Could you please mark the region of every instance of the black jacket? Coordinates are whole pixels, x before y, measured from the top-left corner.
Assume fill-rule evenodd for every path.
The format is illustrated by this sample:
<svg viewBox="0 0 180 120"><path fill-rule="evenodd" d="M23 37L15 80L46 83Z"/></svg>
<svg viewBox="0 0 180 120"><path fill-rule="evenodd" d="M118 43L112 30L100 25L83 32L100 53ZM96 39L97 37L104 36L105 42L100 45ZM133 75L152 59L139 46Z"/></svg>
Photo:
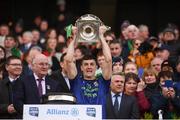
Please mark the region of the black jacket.
<svg viewBox="0 0 180 120"><path fill-rule="evenodd" d="M70 89L69 89L67 84L60 70L58 70L53 72L52 73L50 77L52 78L52 79L57 81L57 83L58 81L61 87L62 91L62 92L67 93L71 93Z"/></svg>
<svg viewBox="0 0 180 120"><path fill-rule="evenodd" d="M1 81L0 82L0 120L1 118L5 119L12 118L10 119L15 118L17 117L17 113L9 114L7 110L8 106L13 103L13 93L14 89L13 89L15 84L17 83L12 84L7 76L6 78Z"/></svg>
<svg viewBox="0 0 180 120"><path fill-rule="evenodd" d="M110 92L107 96L106 103L106 119L139 119L140 117L139 109L138 106L136 98L134 96L130 96L123 94L122 97L120 105L120 108L118 112L119 112L118 116L116 116L114 111L113 106L111 94Z"/></svg>

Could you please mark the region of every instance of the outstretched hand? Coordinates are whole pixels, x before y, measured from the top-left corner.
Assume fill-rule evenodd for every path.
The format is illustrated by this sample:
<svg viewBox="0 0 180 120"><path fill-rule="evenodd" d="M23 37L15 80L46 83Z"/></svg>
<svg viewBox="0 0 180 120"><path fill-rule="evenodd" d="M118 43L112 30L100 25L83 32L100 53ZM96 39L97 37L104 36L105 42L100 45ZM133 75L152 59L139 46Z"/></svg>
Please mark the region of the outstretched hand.
<svg viewBox="0 0 180 120"><path fill-rule="evenodd" d="M75 40L77 35L78 29L77 27L73 26L72 27L72 36L73 40Z"/></svg>
<svg viewBox="0 0 180 120"><path fill-rule="evenodd" d="M99 32L100 38L103 37L104 33L109 29L104 25L103 25L99 27Z"/></svg>
<svg viewBox="0 0 180 120"><path fill-rule="evenodd" d="M141 79L139 83L138 84L136 92L137 90L137 92L142 91L143 91L146 86L145 82Z"/></svg>

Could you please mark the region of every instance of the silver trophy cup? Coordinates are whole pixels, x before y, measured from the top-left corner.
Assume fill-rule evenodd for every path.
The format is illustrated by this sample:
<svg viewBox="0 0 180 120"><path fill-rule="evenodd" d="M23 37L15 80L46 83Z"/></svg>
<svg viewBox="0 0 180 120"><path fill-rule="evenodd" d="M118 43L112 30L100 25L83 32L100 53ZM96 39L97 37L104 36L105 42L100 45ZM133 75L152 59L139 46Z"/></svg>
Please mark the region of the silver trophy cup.
<svg viewBox="0 0 180 120"><path fill-rule="evenodd" d="M75 26L78 28L78 32L76 40L79 42L88 42L93 43L98 41L99 39L99 27L104 24L103 23L97 16L91 14L87 14L80 17L80 18L76 20ZM110 28L111 27L107 27L108 31Z"/></svg>

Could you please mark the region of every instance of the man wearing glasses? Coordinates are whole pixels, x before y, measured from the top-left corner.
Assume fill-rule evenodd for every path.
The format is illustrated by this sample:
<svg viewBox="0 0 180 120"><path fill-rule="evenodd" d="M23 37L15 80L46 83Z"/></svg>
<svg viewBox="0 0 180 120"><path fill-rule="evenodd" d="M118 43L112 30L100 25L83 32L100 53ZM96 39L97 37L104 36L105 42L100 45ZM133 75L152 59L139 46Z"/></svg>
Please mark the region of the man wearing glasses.
<svg viewBox="0 0 180 120"><path fill-rule="evenodd" d="M0 82L0 119L15 118L16 118L17 114L16 110L15 109L13 104L13 100L14 88L17 82L17 79L19 79L19 77L22 71L22 63L20 59L20 58L13 56L9 56L11 57L8 57L6 62L6 66L5 66L8 73L8 76L4 79L1 81Z"/></svg>

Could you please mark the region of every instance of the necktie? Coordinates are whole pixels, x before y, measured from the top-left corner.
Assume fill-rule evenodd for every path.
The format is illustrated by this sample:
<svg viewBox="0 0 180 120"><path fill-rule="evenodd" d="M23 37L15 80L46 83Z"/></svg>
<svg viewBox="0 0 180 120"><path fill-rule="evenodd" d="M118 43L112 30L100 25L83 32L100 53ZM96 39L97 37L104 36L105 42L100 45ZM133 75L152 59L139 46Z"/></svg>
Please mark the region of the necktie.
<svg viewBox="0 0 180 120"><path fill-rule="evenodd" d="M16 80L13 80L11 83L12 86L14 86Z"/></svg>
<svg viewBox="0 0 180 120"><path fill-rule="evenodd" d="M14 79L11 83L10 81L10 87L9 85L10 89L9 93L10 97L9 95L10 99L9 97L10 100L10 103L13 103L13 87L15 83L15 81Z"/></svg>
<svg viewBox="0 0 180 120"><path fill-rule="evenodd" d="M115 99L114 104L114 111L117 117L118 114L119 106L119 101L118 100L119 94L115 94L117 95L114 95Z"/></svg>
<svg viewBox="0 0 180 120"><path fill-rule="evenodd" d="M38 89L39 95L41 98L43 93L42 84L42 79L38 79Z"/></svg>
<svg viewBox="0 0 180 120"><path fill-rule="evenodd" d="M29 49L28 45L25 45L25 50L28 50Z"/></svg>

